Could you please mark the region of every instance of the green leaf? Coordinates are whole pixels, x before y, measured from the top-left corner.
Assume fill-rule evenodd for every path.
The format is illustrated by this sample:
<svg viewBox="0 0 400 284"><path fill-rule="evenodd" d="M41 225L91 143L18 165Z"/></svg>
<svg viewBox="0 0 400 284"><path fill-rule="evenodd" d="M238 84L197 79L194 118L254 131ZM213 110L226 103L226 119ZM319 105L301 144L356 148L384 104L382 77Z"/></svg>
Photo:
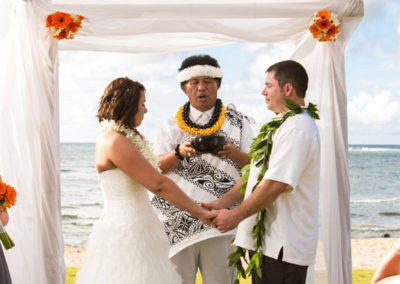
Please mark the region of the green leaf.
<svg viewBox="0 0 400 284"><path fill-rule="evenodd" d="M261 279L262 277L262 271L261 267L256 267L256 272L259 278Z"/></svg>

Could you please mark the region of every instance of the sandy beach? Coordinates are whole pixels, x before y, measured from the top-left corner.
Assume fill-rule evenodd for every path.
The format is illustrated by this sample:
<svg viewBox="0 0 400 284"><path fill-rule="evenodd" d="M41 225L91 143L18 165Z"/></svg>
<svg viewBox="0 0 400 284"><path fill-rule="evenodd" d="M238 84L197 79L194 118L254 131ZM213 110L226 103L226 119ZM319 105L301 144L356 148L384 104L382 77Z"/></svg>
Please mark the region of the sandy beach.
<svg viewBox="0 0 400 284"><path fill-rule="evenodd" d="M358 268L375 269L379 264L382 260L386 254L392 247L397 240L397 238L375 238L371 239L352 239L352 260L353 268ZM67 267L80 267L82 263L85 251L83 247L77 246L67 246L64 251L65 253L65 262ZM318 250L317 257L316 269L323 267L323 258L320 252L322 250Z"/></svg>

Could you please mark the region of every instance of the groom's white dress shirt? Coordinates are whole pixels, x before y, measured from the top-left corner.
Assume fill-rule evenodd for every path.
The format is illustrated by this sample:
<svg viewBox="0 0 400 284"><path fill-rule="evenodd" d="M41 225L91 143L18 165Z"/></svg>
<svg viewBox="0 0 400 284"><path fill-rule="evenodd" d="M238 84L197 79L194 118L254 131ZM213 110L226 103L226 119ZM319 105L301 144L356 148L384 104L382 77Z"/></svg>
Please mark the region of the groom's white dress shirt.
<svg viewBox="0 0 400 284"><path fill-rule="evenodd" d="M273 180L288 184L288 190L281 194L269 208L265 224L266 228L263 250L264 255L277 259L281 248L283 248L283 261L304 266L314 264L318 238L318 210L319 188L319 169L320 161L319 154L320 148L319 133L315 121L305 112L287 119L276 132L273 138L273 146L269 162L269 167L263 179ZM255 221L255 214L241 222L238 227L235 245L253 250L253 239L251 234ZM253 166L251 172L245 194L245 199L249 196L256 181L260 169Z"/></svg>

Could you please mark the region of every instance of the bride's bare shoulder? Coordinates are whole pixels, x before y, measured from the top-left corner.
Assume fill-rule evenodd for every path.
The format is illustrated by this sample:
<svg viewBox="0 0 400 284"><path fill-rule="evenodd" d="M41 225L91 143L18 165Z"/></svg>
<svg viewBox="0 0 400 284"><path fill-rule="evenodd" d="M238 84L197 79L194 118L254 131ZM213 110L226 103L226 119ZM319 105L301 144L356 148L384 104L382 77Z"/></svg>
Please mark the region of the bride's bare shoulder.
<svg viewBox="0 0 400 284"><path fill-rule="evenodd" d="M121 143L125 143L129 141L128 140L125 135L121 133L114 130L108 130L103 133L99 136L97 141L96 143L96 147L103 148L108 148L117 146Z"/></svg>
<svg viewBox="0 0 400 284"><path fill-rule="evenodd" d="M114 154L123 151L118 149L125 146L122 146L129 142L126 137L122 134L116 131L112 130L108 130L101 134L98 138L96 142L95 155L95 165L99 173L106 170L115 168L117 166L112 162Z"/></svg>

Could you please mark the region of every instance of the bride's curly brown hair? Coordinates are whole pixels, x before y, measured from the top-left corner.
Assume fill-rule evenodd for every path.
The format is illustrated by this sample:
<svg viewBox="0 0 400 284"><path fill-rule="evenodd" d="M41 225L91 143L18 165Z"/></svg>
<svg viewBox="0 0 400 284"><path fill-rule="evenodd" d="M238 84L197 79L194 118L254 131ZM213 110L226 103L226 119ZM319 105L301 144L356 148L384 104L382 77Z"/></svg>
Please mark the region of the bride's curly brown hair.
<svg viewBox="0 0 400 284"><path fill-rule="evenodd" d="M132 129L139 134L136 129L135 116L138 111L141 94L146 91L144 86L140 83L132 80L127 77L123 78L118 78L112 81L106 88L100 100L100 105L97 113L97 117L100 122L104 120L113 120L119 123L120 126L124 125Z"/></svg>

